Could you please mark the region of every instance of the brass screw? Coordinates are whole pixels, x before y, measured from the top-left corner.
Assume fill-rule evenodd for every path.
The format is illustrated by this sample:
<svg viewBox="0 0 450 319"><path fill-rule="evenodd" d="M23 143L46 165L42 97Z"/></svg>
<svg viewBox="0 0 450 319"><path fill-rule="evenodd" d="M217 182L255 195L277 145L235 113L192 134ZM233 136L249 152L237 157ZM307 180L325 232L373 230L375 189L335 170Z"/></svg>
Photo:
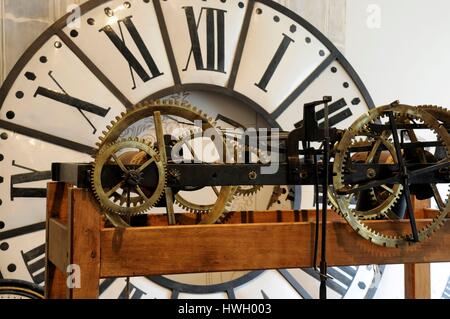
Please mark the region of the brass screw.
<svg viewBox="0 0 450 319"><path fill-rule="evenodd" d="M249 179L252 180L256 180L258 176L258 175L255 171L251 171L248 175Z"/></svg>

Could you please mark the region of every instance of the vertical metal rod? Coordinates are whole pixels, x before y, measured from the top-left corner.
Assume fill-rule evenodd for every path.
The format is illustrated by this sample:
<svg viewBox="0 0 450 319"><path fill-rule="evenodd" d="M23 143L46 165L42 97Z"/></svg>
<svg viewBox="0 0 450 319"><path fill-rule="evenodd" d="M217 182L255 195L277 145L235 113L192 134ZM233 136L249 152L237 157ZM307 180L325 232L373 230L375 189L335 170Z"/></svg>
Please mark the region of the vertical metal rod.
<svg viewBox="0 0 450 319"><path fill-rule="evenodd" d="M158 146L158 150L162 161L167 165L167 159L166 148L162 123L161 114L158 110L154 114L154 120L156 135ZM173 206L173 200L172 196L173 196L171 189L165 188L166 207L168 223L170 225L175 225L176 221Z"/></svg>
<svg viewBox="0 0 450 319"><path fill-rule="evenodd" d="M419 241L413 206L411 200L411 196L409 188L408 176L408 172L401 152L401 146L399 141L397 125L396 126L395 118L391 110L388 114L390 123L390 127L392 131L392 134L398 162L399 166L400 174L402 176L402 180L407 208L408 213L414 242L418 242Z"/></svg>
<svg viewBox="0 0 450 319"><path fill-rule="evenodd" d="M322 210L322 232L321 251L320 274L320 299L327 299L327 273L326 250L326 241L327 219L328 195L327 191L329 182L329 168L330 146L329 118L329 111L328 102L332 99L329 97L324 97L324 145L323 168L324 173L322 186L323 188L322 195L323 193Z"/></svg>
<svg viewBox="0 0 450 319"><path fill-rule="evenodd" d="M315 195L316 217L315 234L314 245L313 266L316 271L317 271L317 258L318 252L319 230L320 217L319 200L320 202L319 193L319 188L318 161L317 154L314 154L313 160L314 158L315 176L315 183L314 187Z"/></svg>

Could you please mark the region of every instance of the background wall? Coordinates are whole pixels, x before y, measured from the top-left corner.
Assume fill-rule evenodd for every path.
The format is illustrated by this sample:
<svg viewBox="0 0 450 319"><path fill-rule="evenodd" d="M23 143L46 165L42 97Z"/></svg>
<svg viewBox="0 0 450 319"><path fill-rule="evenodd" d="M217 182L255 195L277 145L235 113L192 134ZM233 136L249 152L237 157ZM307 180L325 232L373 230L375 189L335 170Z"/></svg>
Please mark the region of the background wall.
<svg viewBox="0 0 450 319"><path fill-rule="evenodd" d="M420 104L438 104L450 106L450 92L449 88L450 70L450 0L433 0L429 1L419 0L347 0L346 13L346 55L368 87L369 91L377 104L389 103L394 100L399 99L405 103Z"/></svg>
<svg viewBox="0 0 450 319"><path fill-rule="evenodd" d="M450 21L449 17L450 7L450 0L346 0L345 55L358 72L373 98L376 105L386 104L396 100L413 105L424 104L432 104L450 107ZM440 298L450 275L450 264L432 264L432 298ZM397 285L387 284L387 279L378 291L377 296L401 298L403 293ZM403 276L403 267L395 267L390 270L393 279ZM446 297L450 298L449 290Z"/></svg>

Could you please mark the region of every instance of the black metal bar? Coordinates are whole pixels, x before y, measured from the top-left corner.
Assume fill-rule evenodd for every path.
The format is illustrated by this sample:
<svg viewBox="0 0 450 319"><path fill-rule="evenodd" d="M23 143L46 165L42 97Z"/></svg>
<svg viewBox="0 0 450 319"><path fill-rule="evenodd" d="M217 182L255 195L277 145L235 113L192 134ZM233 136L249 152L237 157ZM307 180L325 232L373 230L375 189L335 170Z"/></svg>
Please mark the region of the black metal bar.
<svg viewBox="0 0 450 319"><path fill-rule="evenodd" d="M329 107L327 103L331 101L331 97L324 97L324 132L324 144L323 168L324 170L322 188L322 232L320 272L320 299L327 299L327 271L326 250L327 212L328 200L328 196L327 190L329 183L329 170L330 144Z"/></svg>
<svg viewBox="0 0 450 319"><path fill-rule="evenodd" d="M398 129L396 121L392 111L388 112L390 125L392 133L398 162L403 185L408 214L409 214L409 218L414 242L418 242L419 240L416 222L414 212L413 206L411 200L411 196L409 188L408 175L408 171L404 161L403 156L401 152L401 147L398 135Z"/></svg>
<svg viewBox="0 0 450 319"><path fill-rule="evenodd" d="M317 258L318 252L319 230L320 214L319 205L319 184L318 163L318 159L316 154L312 157L314 158L315 173L315 182L314 187L315 195L316 217L315 233L314 244L314 249L313 264L314 270L318 271L317 270Z"/></svg>

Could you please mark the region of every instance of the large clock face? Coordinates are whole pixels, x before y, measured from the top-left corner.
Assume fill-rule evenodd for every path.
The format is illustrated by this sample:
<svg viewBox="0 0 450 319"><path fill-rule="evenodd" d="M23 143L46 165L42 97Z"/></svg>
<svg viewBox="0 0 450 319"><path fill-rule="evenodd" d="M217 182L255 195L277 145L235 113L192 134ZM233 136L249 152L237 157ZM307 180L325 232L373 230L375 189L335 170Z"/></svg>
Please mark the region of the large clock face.
<svg viewBox="0 0 450 319"><path fill-rule="evenodd" d="M38 39L18 62L3 85L0 98L0 277L22 279L42 284L44 279L45 184L50 178L51 162L87 162L102 130L120 113L143 100L161 98L175 94L192 102L220 121L248 126L267 126L290 130L302 119L303 103L333 95L330 121L334 126L344 128L374 105L356 73L333 45L311 25L287 9L271 1L233 0L144 0L116 1L94 0L83 5L78 23L67 25L64 17ZM195 295L218 297L313 297L317 294L304 287L316 287L315 272L297 269L247 273L138 278L129 283L135 297L187 297ZM374 277L372 271L363 266L334 269L336 281L330 281L330 291L337 297L349 295L351 285L358 285L360 296L367 295ZM267 188L241 205L253 205L254 209L278 208L292 204L286 199L294 199L296 208L312 208L311 187L301 187L294 191L287 189L269 206L273 188ZM123 279L102 281L103 297L119 297L123 289ZM318 109L318 117L323 119L323 112Z"/></svg>

